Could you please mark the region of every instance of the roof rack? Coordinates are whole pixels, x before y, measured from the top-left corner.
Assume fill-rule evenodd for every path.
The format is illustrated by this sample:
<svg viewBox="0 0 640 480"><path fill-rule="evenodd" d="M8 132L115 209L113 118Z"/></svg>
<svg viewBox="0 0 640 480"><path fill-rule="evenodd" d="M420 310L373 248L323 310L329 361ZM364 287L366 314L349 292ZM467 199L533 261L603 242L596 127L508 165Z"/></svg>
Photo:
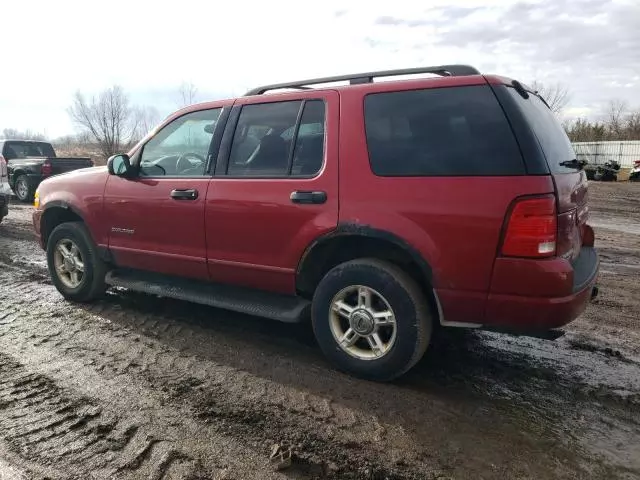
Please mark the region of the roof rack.
<svg viewBox="0 0 640 480"><path fill-rule="evenodd" d="M473 66L456 64L454 65L447 65L401 69L370 72L337 76L318 78L306 80L261 86L248 91L244 96L260 95L270 90L287 88L308 89L310 85L343 81L349 81L351 85L369 83L373 83L374 77L385 77L428 73L437 74L443 76L458 76L477 75L481 73Z"/></svg>

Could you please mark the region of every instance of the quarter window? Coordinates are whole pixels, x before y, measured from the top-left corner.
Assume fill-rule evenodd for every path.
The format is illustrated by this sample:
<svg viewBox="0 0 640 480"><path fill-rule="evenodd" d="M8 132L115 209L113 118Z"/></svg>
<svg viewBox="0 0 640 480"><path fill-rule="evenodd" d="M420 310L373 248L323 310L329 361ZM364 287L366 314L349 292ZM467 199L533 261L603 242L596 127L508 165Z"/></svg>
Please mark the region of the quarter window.
<svg viewBox="0 0 640 480"><path fill-rule="evenodd" d="M365 98L365 118L366 136L371 167L374 174L382 176L465 176L520 175L525 173L524 164L519 148L504 113L489 86L467 86L369 94Z"/></svg>
<svg viewBox="0 0 640 480"><path fill-rule="evenodd" d="M148 177L166 176L195 177L203 176L206 170L209 149L215 125L221 112L220 108L193 112L179 117L164 127L152 138L146 144L143 149L140 164L140 175Z"/></svg>

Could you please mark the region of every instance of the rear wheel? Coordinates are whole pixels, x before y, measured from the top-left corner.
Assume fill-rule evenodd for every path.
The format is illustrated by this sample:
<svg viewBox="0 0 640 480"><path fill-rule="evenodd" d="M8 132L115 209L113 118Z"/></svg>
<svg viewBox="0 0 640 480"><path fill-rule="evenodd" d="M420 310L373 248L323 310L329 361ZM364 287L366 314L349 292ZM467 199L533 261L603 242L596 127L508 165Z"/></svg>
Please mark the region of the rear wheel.
<svg viewBox="0 0 640 480"><path fill-rule="evenodd" d="M34 193L32 189L29 184L28 178L24 175L20 175L16 180L14 186L14 192L18 200L22 202L29 202L33 200Z"/></svg>
<svg viewBox="0 0 640 480"><path fill-rule="evenodd" d="M53 282L57 289L66 299L81 302L88 302L102 295L106 289L105 282L106 266L99 256L96 248L83 222L69 222L57 226L50 235L47 244L47 258L49 271Z"/></svg>
<svg viewBox="0 0 640 480"><path fill-rule="evenodd" d="M415 281L405 272L395 265L375 259L360 259L341 264L329 271L320 283L314 296L312 308L312 320L315 335L321 348L330 361L339 369L362 378L385 381L391 380L405 373L423 356L431 337L432 323L427 302Z"/></svg>

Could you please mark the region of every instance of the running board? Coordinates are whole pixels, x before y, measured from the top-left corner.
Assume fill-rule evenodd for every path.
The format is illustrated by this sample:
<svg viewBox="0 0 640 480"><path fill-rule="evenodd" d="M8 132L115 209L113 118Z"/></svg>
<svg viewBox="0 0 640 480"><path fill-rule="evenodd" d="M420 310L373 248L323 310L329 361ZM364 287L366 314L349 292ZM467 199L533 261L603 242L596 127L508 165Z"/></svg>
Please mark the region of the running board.
<svg viewBox="0 0 640 480"><path fill-rule="evenodd" d="M206 305L213 307L289 323L298 323L303 321L309 311L311 303L307 300L294 296L278 294L252 289L192 280L152 273L128 270L114 270L107 273L105 281L108 285L125 288L140 292Z"/></svg>

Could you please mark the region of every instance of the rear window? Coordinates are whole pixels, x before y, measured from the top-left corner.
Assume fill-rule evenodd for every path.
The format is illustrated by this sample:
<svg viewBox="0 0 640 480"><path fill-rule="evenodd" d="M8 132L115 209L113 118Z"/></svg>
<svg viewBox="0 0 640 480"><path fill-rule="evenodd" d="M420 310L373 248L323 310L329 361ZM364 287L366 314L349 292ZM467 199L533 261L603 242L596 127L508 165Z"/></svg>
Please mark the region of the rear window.
<svg viewBox="0 0 640 480"><path fill-rule="evenodd" d="M8 160L19 158L34 157L54 157L55 154L51 145L47 143L39 142L22 142L12 141L10 142L6 142L3 149L3 156Z"/></svg>
<svg viewBox="0 0 640 480"><path fill-rule="evenodd" d="M525 169L523 160L511 129L499 104L489 86L482 85L369 94L365 98L365 129L371 167L375 174L381 176L484 176L525 175Z"/></svg>
<svg viewBox="0 0 640 480"><path fill-rule="evenodd" d="M532 129L545 156L551 173L575 173L577 168L562 166L561 162L569 161L575 159L576 155L569 139L560 123L553 112L548 108L540 98L535 95L530 94L528 99L523 98L513 87L506 88L520 108L527 122Z"/></svg>

